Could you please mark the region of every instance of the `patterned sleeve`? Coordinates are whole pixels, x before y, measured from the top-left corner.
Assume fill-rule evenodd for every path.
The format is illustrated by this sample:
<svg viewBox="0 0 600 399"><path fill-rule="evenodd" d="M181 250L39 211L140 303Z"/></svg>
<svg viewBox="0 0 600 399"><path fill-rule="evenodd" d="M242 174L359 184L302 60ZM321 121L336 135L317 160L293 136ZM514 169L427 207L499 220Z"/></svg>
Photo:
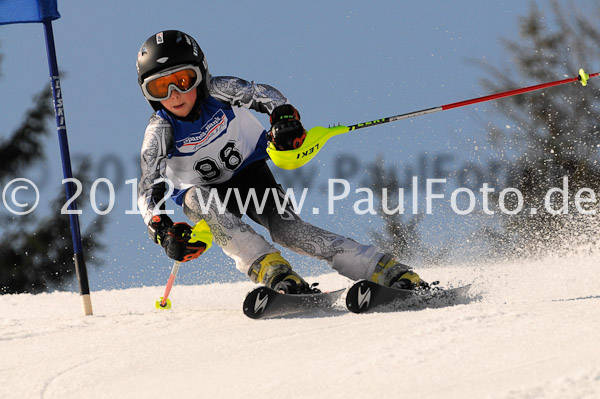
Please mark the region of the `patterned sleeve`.
<svg viewBox="0 0 600 399"><path fill-rule="evenodd" d="M166 120L155 114L153 114L146 129L141 151L141 179L138 186L138 207L146 224L149 223L153 215L164 209L166 200L164 197L167 190L167 186L165 182L156 183L157 180L165 177L165 172L167 156L174 143L173 130L171 124Z"/></svg>
<svg viewBox="0 0 600 399"><path fill-rule="evenodd" d="M220 76L218 77L212 77L209 87L209 91L211 96L221 101L237 106L249 108L258 112L270 114L275 107L287 103L287 98L279 91L273 87L265 84L259 84L239 78L226 76Z"/></svg>

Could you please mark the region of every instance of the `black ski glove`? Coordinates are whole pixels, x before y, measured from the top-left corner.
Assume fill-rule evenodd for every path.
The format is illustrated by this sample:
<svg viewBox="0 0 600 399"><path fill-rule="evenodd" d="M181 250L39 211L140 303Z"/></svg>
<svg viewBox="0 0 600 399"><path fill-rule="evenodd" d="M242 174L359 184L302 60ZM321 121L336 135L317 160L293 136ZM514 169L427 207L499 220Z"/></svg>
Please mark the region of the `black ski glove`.
<svg viewBox="0 0 600 399"><path fill-rule="evenodd" d="M186 223L175 223L168 229L166 238L163 239L161 244L165 250L166 254L171 258L178 261L185 262L195 259L201 255L206 250L207 246L204 242L199 241L191 242L192 236L192 227Z"/></svg>
<svg viewBox="0 0 600 399"><path fill-rule="evenodd" d="M148 225L148 233L151 239L156 243L162 245L162 240L166 237L168 229L173 225L173 222L168 215L154 215Z"/></svg>
<svg viewBox="0 0 600 399"><path fill-rule="evenodd" d="M148 230L150 237L155 243L159 244L164 248L167 255L172 259L184 262L197 258L206 250L206 244L200 241L194 242L190 242L192 231L192 227L185 223L173 223L171 219L166 215L155 215L148 226Z"/></svg>
<svg viewBox="0 0 600 399"><path fill-rule="evenodd" d="M278 106L274 109L270 116L271 129L267 134L268 140L273 143L278 150L282 151L296 149L300 147L306 138L306 131L303 127L300 121L300 116L297 110L291 104L286 104Z"/></svg>

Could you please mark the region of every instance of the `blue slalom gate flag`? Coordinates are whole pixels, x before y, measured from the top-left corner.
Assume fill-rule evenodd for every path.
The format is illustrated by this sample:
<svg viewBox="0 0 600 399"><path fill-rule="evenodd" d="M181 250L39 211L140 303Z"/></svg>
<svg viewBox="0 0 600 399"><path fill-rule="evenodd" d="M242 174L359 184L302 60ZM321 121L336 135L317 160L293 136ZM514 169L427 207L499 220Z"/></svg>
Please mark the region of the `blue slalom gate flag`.
<svg viewBox="0 0 600 399"><path fill-rule="evenodd" d="M0 0L0 24L27 23L43 22L45 20L54 20L60 18L60 15L57 8L57 0Z"/></svg>

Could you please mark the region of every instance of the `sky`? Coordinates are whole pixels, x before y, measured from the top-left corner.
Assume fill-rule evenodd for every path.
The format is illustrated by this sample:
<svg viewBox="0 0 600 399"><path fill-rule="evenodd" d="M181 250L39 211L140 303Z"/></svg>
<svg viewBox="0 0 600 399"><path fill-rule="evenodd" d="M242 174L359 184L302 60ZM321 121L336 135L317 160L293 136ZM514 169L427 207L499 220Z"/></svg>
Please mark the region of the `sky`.
<svg viewBox="0 0 600 399"><path fill-rule="evenodd" d="M245 1L213 2L116 1L92 2L58 0L61 18L53 22L71 156L75 162L89 155L92 161L92 178L108 177L115 189L116 199L103 240L106 246L104 266L89 269L91 290L162 284L167 280L171 262L161 250L149 240L141 216L125 214L135 201L130 180L138 178L139 153L144 130L152 110L139 91L135 66L137 51L146 38L161 30L179 29L193 36L204 50L212 75L231 75L271 85L282 91L300 112L305 127L335 124L353 124L489 94L479 86L480 78L489 77L475 61L483 61L498 65L510 65L501 40L518 40L518 17L528 14L529 1L484 2L471 0L456 2L341 1L305 2ZM323 190L331 177L345 177L355 189L367 178L366 170L378 155L384 158L387 167L401 169L411 165L431 165L440 158L448 171L459 171L469 162L480 162L480 149L493 113L493 105L484 104L361 130L331 139L312 162L297 171L273 171L284 186L310 187L305 209L324 208L328 202ZM5 93L0 110L1 137L6 137L19 123L32 98L49 81L43 29L40 24L0 26L1 75L0 92ZM360 198L351 196L345 201L340 201L334 214L308 212L301 217L312 223L363 242L369 242L369 231L381 229L381 218L376 215L354 215L353 202ZM230 281L244 278L216 246L195 263L181 268L179 282L188 284L206 281ZM48 139L43 167L29 176L40 188L42 205L35 211L44 216L44 199L50 199L61 187L62 172L56 134ZM447 234L447 223L455 223L455 231L466 223L464 219L440 221L431 216L429 237ZM302 273L321 272L327 267L284 251ZM89 206L81 206L83 230L95 215ZM100 189L99 203L109 197ZM592 2L575 1L583 9ZM540 9L547 10L549 4L540 1Z"/></svg>

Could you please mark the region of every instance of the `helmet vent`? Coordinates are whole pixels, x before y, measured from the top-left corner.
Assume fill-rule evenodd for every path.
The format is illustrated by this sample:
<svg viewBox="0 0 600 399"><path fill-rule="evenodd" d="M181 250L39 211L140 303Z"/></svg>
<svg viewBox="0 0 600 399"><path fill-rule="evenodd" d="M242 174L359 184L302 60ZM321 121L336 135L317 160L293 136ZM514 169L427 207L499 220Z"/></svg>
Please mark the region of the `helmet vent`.
<svg viewBox="0 0 600 399"><path fill-rule="evenodd" d="M164 57L157 59L156 62L163 64L168 61L169 57Z"/></svg>

